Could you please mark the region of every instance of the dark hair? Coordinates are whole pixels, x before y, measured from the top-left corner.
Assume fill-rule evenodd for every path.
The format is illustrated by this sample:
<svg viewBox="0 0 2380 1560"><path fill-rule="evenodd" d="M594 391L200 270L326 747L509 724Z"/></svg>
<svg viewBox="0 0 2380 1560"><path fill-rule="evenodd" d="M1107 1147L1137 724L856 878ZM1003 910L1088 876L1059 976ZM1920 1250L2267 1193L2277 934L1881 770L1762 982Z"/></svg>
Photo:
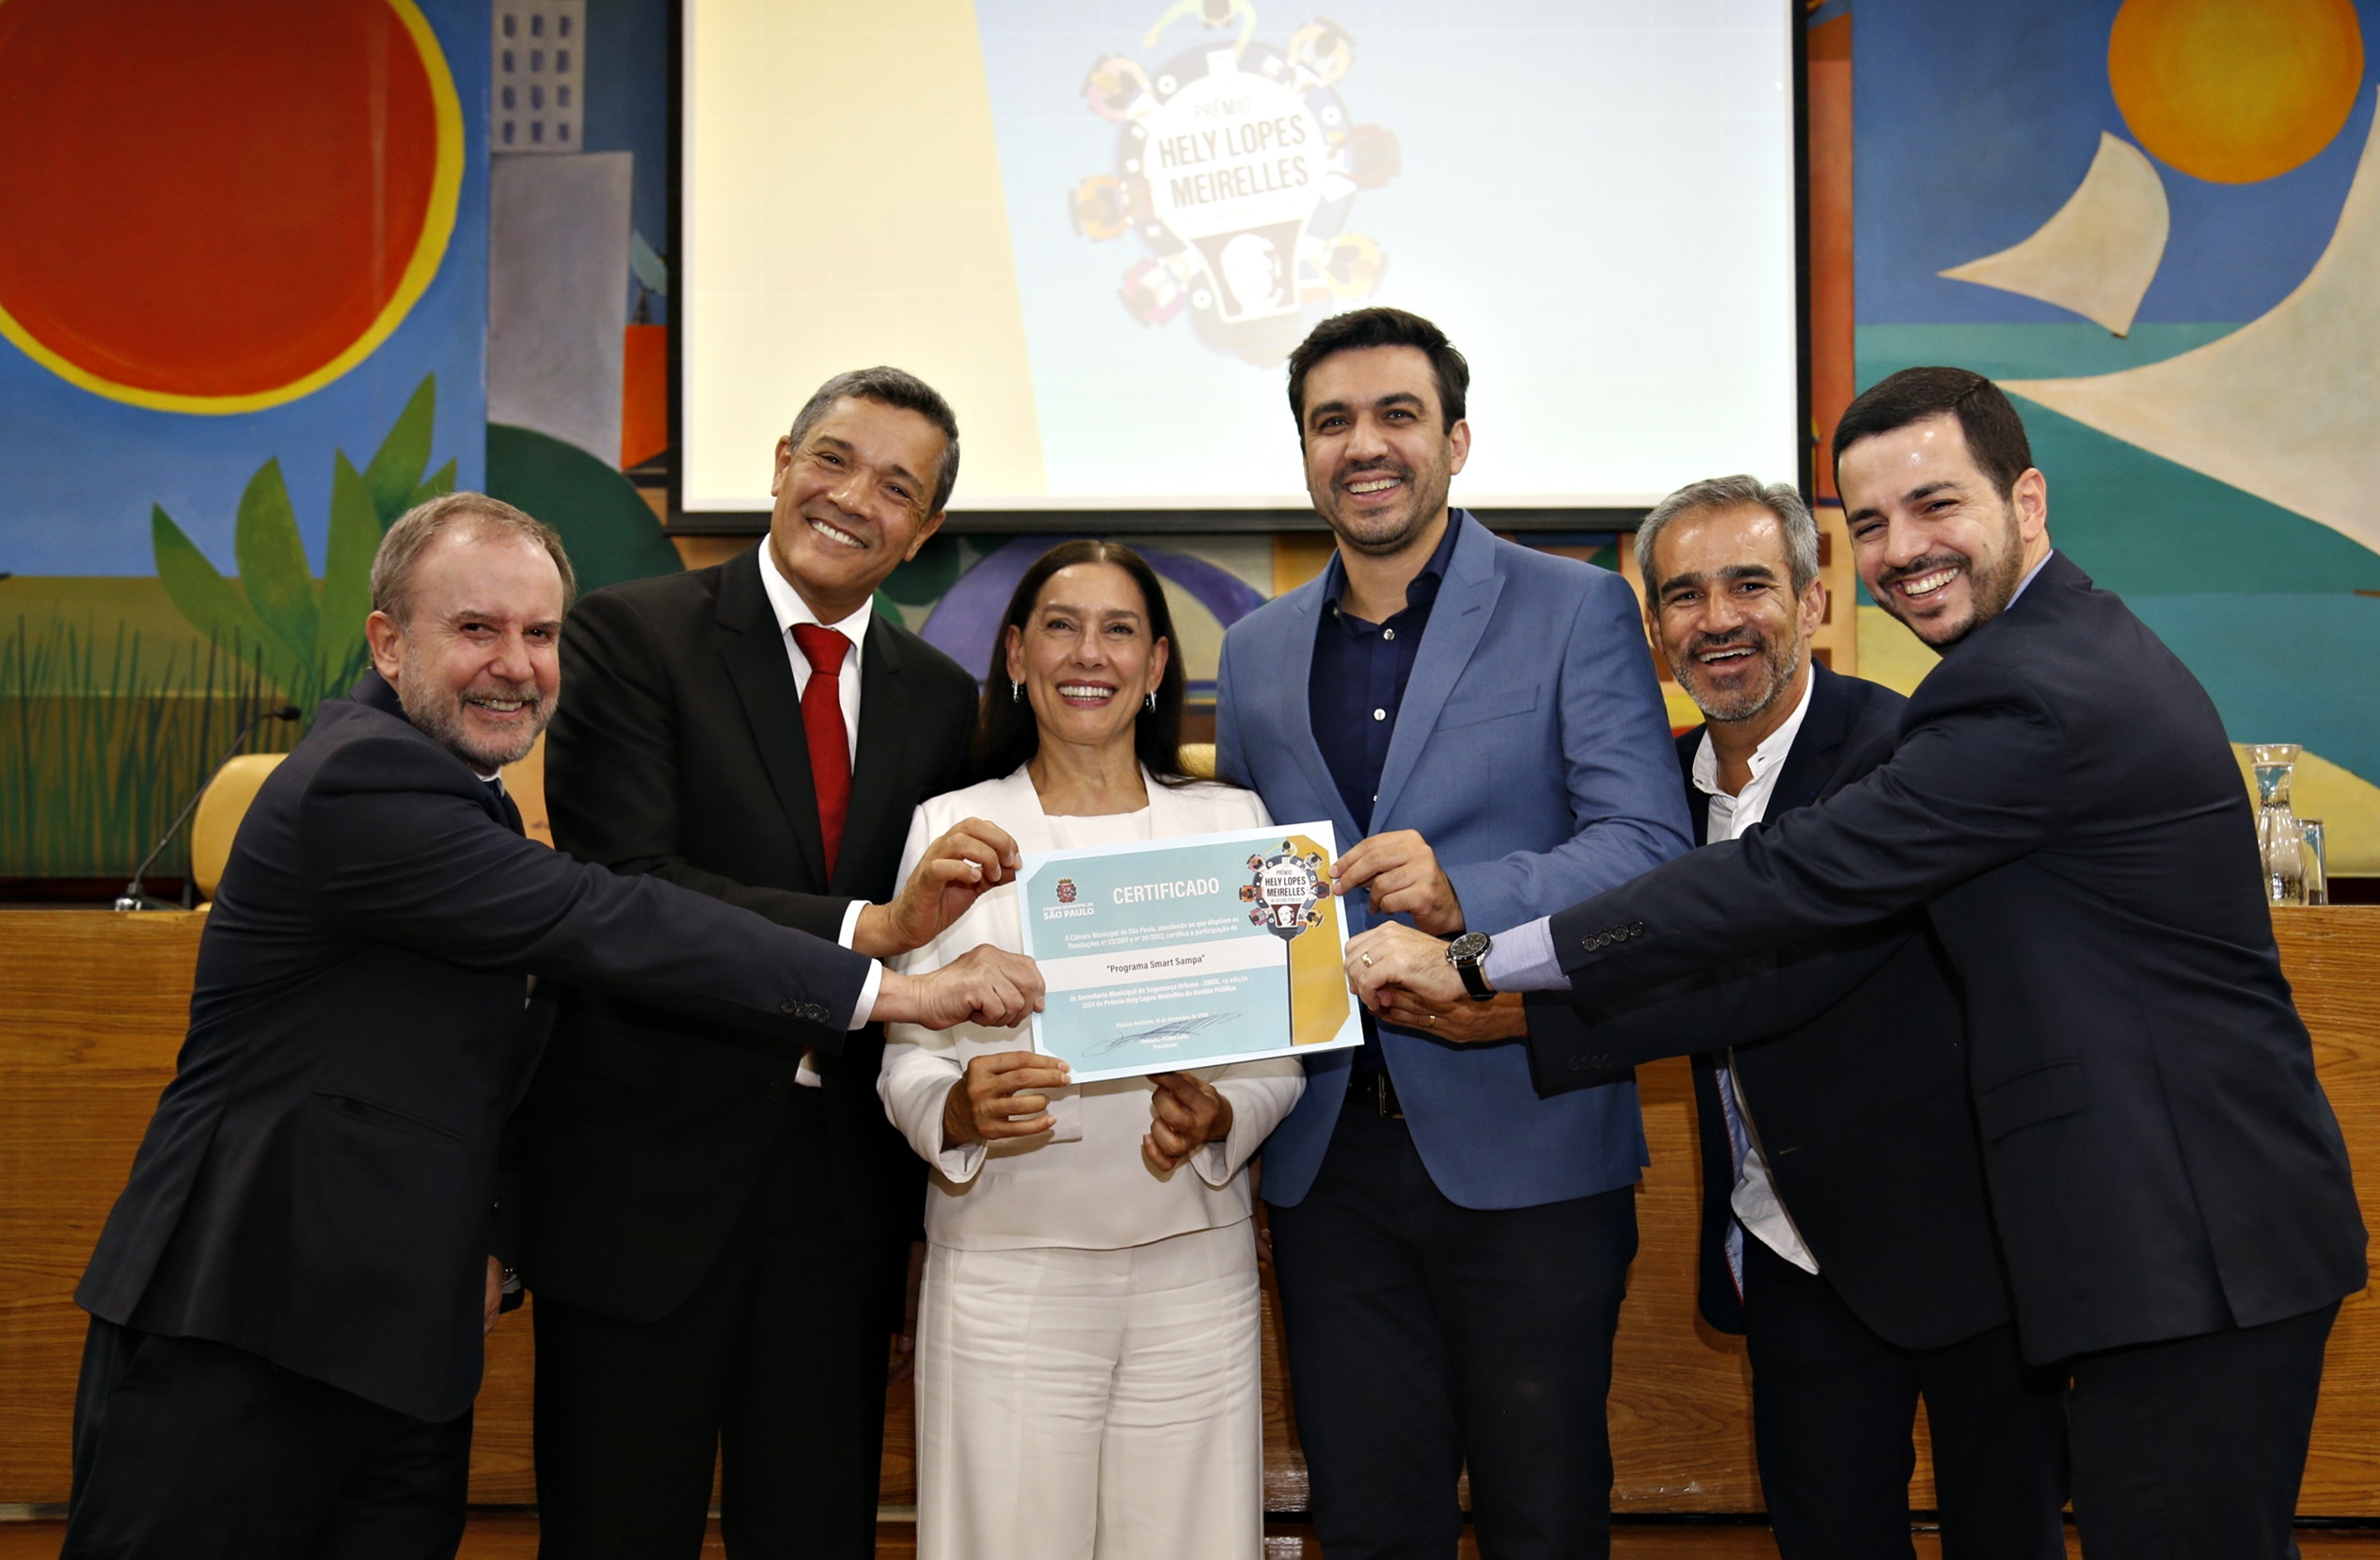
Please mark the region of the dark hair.
<svg viewBox="0 0 2380 1560"><path fill-rule="evenodd" d="M928 516L943 513L954 488L960 463L960 435L954 412L941 394L915 375L887 365L844 373L826 381L804 405L794 421L788 437L797 449L812 429L843 398L857 398L916 413L934 424L945 437L945 445L935 478Z"/></svg>
<svg viewBox="0 0 2380 1560"><path fill-rule="evenodd" d="M1011 597L995 639L973 744L972 778L978 781L1007 776L1036 755L1039 744L1038 725L1030 703L1013 698L1006 665L1007 630L1023 629L1044 586L1056 572L1076 565L1105 564L1120 567L1134 580L1144 597L1152 644L1161 639L1168 644L1167 664L1155 693L1155 708L1142 710L1135 721L1134 748L1141 766L1165 786L1181 786L1194 779L1182 765L1181 736L1186 684L1180 640L1175 634L1165 592L1154 571L1134 550L1119 543L1088 538L1066 541L1049 549L1026 570Z"/></svg>
<svg viewBox="0 0 2380 1560"><path fill-rule="evenodd" d="M2023 424L2007 396L1988 378L1965 369L1937 366L1907 368L1887 377L1858 396L1840 417L1833 438L1833 454L1840 484L1839 466L1845 451L1858 440L1885 434L1940 415L1953 415L1960 425L1971 457L2006 501L2018 477L2034 464Z"/></svg>
<svg viewBox="0 0 2380 1560"><path fill-rule="evenodd" d="M1465 417L1469 371L1467 360L1436 325L1414 313L1388 307L1372 307L1333 316L1319 324L1289 357L1288 394L1302 447L1305 439L1303 397L1306 380L1315 365L1341 352L1393 346L1409 346L1423 352L1430 360L1446 431Z"/></svg>

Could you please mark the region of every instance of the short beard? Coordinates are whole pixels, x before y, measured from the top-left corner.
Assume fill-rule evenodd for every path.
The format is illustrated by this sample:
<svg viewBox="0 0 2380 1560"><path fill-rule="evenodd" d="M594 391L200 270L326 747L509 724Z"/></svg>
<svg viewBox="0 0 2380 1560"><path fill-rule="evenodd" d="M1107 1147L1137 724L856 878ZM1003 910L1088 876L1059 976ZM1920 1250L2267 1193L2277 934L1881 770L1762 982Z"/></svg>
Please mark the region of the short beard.
<svg viewBox="0 0 2380 1560"><path fill-rule="evenodd" d="M2016 593L2024 574L2024 549L2020 525L2012 503L2005 504L2007 544L1998 558L1984 565L1961 553L1932 554L1879 581L1883 588L1878 598L1890 615L1902 622L1920 641L1938 652L1944 652L2004 611ZM1895 608L1901 598L1891 587L1898 580L1918 577L1948 565L1963 565L1969 577L1972 604L1970 617L1940 639L1929 639L1921 629Z"/></svg>
<svg viewBox="0 0 2380 1560"><path fill-rule="evenodd" d="M1730 636L1716 636L1692 645L1683 664L1672 667L1678 683L1709 721L1730 724L1753 719L1772 708L1790 687L1801 663L1802 647L1797 640L1775 645L1755 633L1748 642L1769 671L1767 686L1733 696L1741 703L1715 703L1696 685L1701 665L1691 658L1701 651L1748 643Z"/></svg>
<svg viewBox="0 0 2380 1560"><path fill-rule="evenodd" d="M1391 557L1410 548L1431 519L1446 509L1449 488L1442 487L1434 494L1423 495L1409 487L1416 495L1404 524L1389 534L1368 536L1357 533L1341 524L1335 502L1325 517L1339 543L1357 553L1371 557ZM1401 465L1385 465L1376 469L1380 474L1395 475L1411 485L1416 474Z"/></svg>
<svg viewBox="0 0 2380 1560"><path fill-rule="evenodd" d="M429 686L429 676L409 654L400 669L399 699L409 722L479 775L492 774L524 758L552 718L554 704L544 699L534 682L521 684L497 683L474 692L525 701L533 716L524 735L509 747L475 747L468 732L462 709L465 694L439 694L434 698L418 691Z"/></svg>

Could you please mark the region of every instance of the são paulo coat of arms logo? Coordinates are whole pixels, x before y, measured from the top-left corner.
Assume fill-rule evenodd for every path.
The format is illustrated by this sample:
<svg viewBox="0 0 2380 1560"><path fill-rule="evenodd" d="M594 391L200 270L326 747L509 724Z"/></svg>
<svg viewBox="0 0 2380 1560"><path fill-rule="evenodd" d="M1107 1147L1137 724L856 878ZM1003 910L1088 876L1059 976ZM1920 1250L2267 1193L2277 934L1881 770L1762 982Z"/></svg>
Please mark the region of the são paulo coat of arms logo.
<svg viewBox="0 0 2380 1560"><path fill-rule="evenodd" d="M1143 254L1124 270L1119 301L1145 326L1166 326L1186 311L1193 331L1212 348L1264 367L1277 366L1316 320L1373 294L1386 263L1378 243L1348 227L1357 194L1391 181L1402 160L1394 134L1379 125L1357 124L1339 89L1355 64L1355 40L1345 29L1319 18L1301 24L1279 45L1256 40L1257 17L1249 0L1174 0L1141 40L1152 52L1177 23L1195 21L1209 37L1152 66L1121 53L1099 60L1083 84L1088 110L1118 127L1114 168L1081 180L1070 200L1074 228L1084 238L1102 243L1136 235Z"/></svg>
<svg viewBox="0 0 2380 1560"><path fill-rule="evenodd" d="M1055 897L1060 905L1071 905L1076 901L1078 890L1075 883L1070 878L1060 877L1055 885Z"/></svg>

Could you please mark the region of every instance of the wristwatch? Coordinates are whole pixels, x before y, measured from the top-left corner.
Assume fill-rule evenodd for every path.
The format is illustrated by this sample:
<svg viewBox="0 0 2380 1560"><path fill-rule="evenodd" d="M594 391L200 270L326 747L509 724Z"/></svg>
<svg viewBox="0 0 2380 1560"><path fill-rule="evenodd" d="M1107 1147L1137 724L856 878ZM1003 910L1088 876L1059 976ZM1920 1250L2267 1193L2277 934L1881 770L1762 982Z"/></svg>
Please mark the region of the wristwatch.
<svg viewBox="0 0 2380 1560"><path fill-rule="evenodd" d="M1489 934L1477 931L1468 931L1451 941L1447 948L1447 959L1458 973L1470 997L1481 1002L1491 1000L1495 994L1484 976L1484 964L1491 946Z"/></svg>

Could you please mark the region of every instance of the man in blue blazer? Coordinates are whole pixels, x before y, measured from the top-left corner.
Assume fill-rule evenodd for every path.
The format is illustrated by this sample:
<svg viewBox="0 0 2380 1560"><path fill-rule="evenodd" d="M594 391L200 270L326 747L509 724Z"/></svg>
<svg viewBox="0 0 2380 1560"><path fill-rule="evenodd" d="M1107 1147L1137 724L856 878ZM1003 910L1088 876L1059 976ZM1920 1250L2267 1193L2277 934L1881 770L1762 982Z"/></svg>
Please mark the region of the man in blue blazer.
<svg viewBox="0 0 2380 1560"><path fill-rule="evenodd" d="M1218 683L1218 772L1257 790L1277 820L1328 820L1343 848L1336 873L1353 928L1395 915L1438 935L1518 923L1622 882L1690 848L1664 714L1632 593L1617 575L1503 542L1447 501L1468 450L1468 365L1435 325L1402 310L1373 308L1325 321L1291 358L1289 386L1313 501L1339 542L1325 574L1250 614L1226 635ZM1598 1085L1541 1099L1524 1037L1538 1026L1576 1027L1565 1004L1525 1007L1517 998L1420 1011L1412 1029L1368 1022L1366 1045L1309 1061L1308 1092L1266 1147L1261 1192L1270 1208L1290 1368L1319 1537L1334 1560L1452 1555L1462 1525L1455 1481L1468 1465L1482 1549L1500 1558L1606 1553L1611 1473L1605 1417L1612 1337L1636 1236L1632 1192L1646 1155L1634 1086L1624 1069Z"/></svg>
<svg viewBox="0 0 2380 1560"><path fill-rule="evenodd" d="M2252 814L2216 708L2189 671L2126 606L2050 545L2047 489L2015 410L1995 385L1964 369L1906 369L1864 391L1837 422L1833 453L1860 573L1878 600L1945 657L1903 708L1892 755L1852 785L1550 917L1498 935L1479 975L1499 990L1563 990L1586 1009L1862 929L1921 906L1960 985L1983 1163L2026 1358L2068 1372L2072 1503L2084 1546L2095 1557L2278 1560L2287 1555L2329 1333L2341 1299L2366 1284L2366 1240L2345 1146L2281 967L2261 882ZM1350 949L1358 985L1371 996L1387 981L1427 996L1451 991L1446 948L1396 927ZM1595 1043L1588 1059L1629 1048Z"/></svg>

